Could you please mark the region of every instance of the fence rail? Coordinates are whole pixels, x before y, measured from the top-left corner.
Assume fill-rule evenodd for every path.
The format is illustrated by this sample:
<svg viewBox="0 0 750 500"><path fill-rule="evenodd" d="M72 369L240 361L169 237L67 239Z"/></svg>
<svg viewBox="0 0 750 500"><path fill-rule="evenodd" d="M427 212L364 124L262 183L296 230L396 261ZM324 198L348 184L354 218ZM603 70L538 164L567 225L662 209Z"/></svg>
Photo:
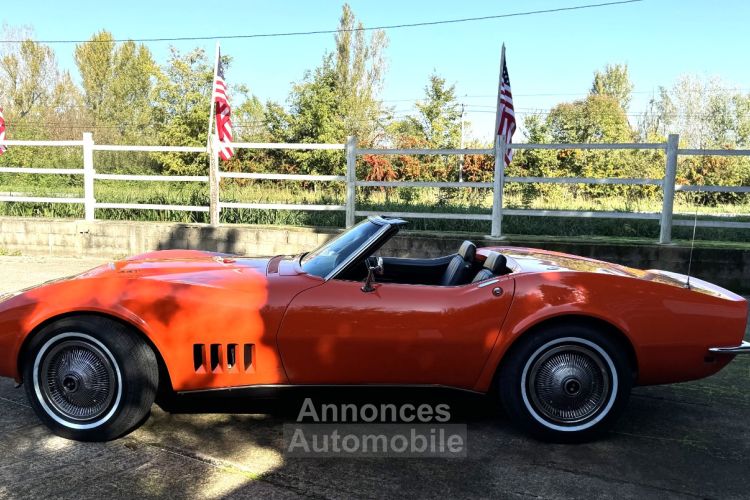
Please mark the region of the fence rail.
<svg viewBox="0 0 750 500"><path fill-rule="evenodd" d="M84 197L43 197L2 195L0 202L55 203L80 204L84 206L85 220L94 220L96 209L170 210L209 213L212 224L218 224L221 210L234 209L292 210L303 211L345 211L347 226L353 225L357 216L384 215L412 218L492 221L492 237L502 237L501 224L503 215L542 217L569 217L656 220L660 223L659 243L671 243L673 226L693 226L694 220L674 219L674 192L705 192L750 193L750 186L683 185L675 183L678 156L750 156L750 149L736 150L712 149L680 149L678 135L670 135L666 143L577 144L513 144L513 149L573 150L660 150L666 153L664 178L521 177L505 176L498 159L503 157L508 147L500 138L493 149L388 149L358 148L356 138L350 137L345 144L281 143L254 143L244 142L232 144L237 149L323 150L343 151L346 158L346 175L330 175L255 173L221 171L216 147L120 145L95 144L91 133L84 133L82 140L62 141L33 141L5 140L0 144L15 147L73 147L82 149L83 168L48 168L0 167L0 174L81 175L84 181ZM661 186L663 197L662 211L657 213L600 211L511 209L502 207L504 183L524 183ZM370 181L357 179L356 170L357 158L365 155L493 155L495 159L495 172L493 182ZM493 207L491 213L389 212L356 209L356 187L470 188L493 189ZM346 204L303 204L230 202L221 200L220 179L271 180L344 183L346 188ZM207 153L209 160L209 175L138 175L97 173L94 163L94 151L184 153ZM189 182L209 184L210 200L209 206L96 202L95 181L110 181L161 182ZM704 227L750 229L750 223L713 220L697 220L697 226Z"/></svg>

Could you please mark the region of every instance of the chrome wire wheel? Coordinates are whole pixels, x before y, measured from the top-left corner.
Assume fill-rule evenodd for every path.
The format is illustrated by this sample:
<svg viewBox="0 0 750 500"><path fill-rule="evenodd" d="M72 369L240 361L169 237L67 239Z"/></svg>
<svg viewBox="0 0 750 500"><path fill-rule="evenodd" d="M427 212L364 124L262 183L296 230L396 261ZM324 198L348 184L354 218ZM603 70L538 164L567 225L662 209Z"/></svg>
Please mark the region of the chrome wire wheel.
<svg viewBox="0 0 750 500"><path fill-rule="evenodd" d="M49 416L66 427L77 429L93 428L107 421L117 409L122 389L120 370L111 352L99 341L88 335L80 333L66 333L53 338L42 347L35 358L34 379L35 390L40 403Z"/></svg>
<svg viewBox="0 0 750 500"><path fill-rule="evenodd" d="M535 419L547 427L557 430L568 431L580 430L590 427L604 417L614 402L617 390L617 374L610 356L598 345L585 339L575 338L562 338L550 342L539 348L529 359L524 368L522 376L522 396L527 408Z"/></svg>

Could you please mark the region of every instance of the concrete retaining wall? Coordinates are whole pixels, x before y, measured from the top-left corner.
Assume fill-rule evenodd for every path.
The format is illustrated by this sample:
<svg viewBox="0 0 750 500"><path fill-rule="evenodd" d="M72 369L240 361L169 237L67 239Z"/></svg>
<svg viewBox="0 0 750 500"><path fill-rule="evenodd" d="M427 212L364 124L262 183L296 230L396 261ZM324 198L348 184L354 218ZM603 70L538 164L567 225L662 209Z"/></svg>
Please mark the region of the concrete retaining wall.
<svg viewBox="0 0 750 500"><path fill-rule="evenodd" d="M335 229L238 225L214 227L203 224L183 224L143 222L98 221L94 222L24 218L0 218L0 249L28 255L79 256L113 259L157 249L185 248L251 255L293 254L313 249L339 232ZM405 232L392 240L382 252L386 255L411 257L436 256L453 253L464 239L472 239L478 246L501 245L529 246L560 251L647 269L654 268L686 273L689 253L689 247L675 245L637 244L588 241L584 239L567 241L531 240L527 238L517 241L512 238L498 242L482 235L458 234L431 234ZM695 248L693 260L693 275L739 292L750 293L750 250L744 249L708 247L700 245Z"/></svg>

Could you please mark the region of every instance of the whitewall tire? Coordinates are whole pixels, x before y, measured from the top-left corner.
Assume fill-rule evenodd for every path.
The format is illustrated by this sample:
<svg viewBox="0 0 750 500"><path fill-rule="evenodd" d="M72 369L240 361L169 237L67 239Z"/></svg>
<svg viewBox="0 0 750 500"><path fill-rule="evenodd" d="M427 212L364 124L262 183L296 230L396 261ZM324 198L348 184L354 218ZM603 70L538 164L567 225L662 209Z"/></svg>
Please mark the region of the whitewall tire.
<svg viewBox="0 0 750 500"><path fill-rule="evenodd" d="M600 331L588 325L571 323L557 325L532 332L522 337L508 352L496 379L497 389L504 407L512 420L524 430L537 438L553 441L584 441L597 436L608 429L623 410L633 383L630 362L625 345L608 330Z"/></svg>
<svg viewBox="0 0 750 500"><path fill-rule="evenodd" d="M46 326L30 340L23 363L23 374L27 395L37 415L54 433L67 438L85 441L104 441L116 438L134 429L147 416L155 397L158 384L158 367L155 354L139 334L121 323L108 318L82 315L65 318Z"/></svg>

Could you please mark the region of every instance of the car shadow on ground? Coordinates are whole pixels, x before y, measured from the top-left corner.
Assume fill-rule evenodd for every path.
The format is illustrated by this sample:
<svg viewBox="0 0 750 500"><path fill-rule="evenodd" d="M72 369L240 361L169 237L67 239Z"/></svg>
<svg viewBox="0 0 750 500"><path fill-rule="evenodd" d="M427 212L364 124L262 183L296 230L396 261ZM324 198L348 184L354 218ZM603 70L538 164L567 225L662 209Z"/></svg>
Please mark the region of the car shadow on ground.
<svg viewBox="0 0 750 500"><path fill-rule="evenodd" d="M490 399L463 393L408 391L319 390L287 393L284 398L214 403L213 407L185 408L170 414L155 406L149 419L135 432L111 443L76 443L51 436L37 421L21 392L4 381L0 386L0 445L6 452L0 468L0 496L21 497L55 496L85 498L112 498L153 497L196 498L251 497L278 498L309 496L321 498L442 497L633 498L746 497L745 472L749 465L750 436L745 428L750 412L750 397L744 389L750 372L750 362L739 358L718 375L701 381L668 386L636 388L625 413L611 432L598 441L577 445L549 444L532 440L514 429ZM294 423L305 396L320 402L448 403L454 420L468 427L468 457L459 459L415 458L293 458L285 454L283 425ZM190 414L199 409L218 413ZM210 403L207 399L191 405Z"/></svg>
<svg viewBox="0 0 750 500"><path fill-rule="evenodd" d="M530 496L546 498L587 497L663 498L674 497L742 497L747 493L742 478L750 462L746 452L750 446L750 437L744 429L750 410L750 399L741 392L748 377L750 363L739 359L716 377L692 383L635 389L626 412L611 432L596 442L574 445L541 443L518 433L491 398L453 391L324 389L287 392L282 399L263 399L250 402L223 400L212 409L233 413L206 415L190 415L210 400L195 401L171 415L156 409L148 424L128 438L136 443L193 450L198 460L221 458L218 463L231 465L248 479L232 489L232 495L250 495L262 483L295 495L326 497L447 497ZM453 423L466 424L468 431L468 454L463 459L407 458L294 458L285 455L284 424L295 423L302 404L307 396L317 403L378 403L450 404ZM197 493L188 482L178 494L192 497Z"/></svg>

